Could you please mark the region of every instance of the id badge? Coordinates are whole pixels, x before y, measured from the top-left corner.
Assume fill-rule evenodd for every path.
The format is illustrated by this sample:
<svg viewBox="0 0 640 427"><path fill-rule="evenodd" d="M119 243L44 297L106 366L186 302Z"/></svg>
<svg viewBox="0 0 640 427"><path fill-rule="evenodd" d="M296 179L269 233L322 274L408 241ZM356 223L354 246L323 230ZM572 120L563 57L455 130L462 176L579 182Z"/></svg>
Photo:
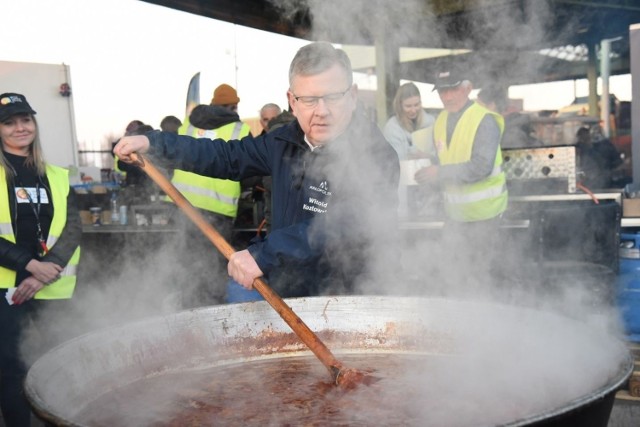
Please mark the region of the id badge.
<svg viewBox="0 0 640 427"><path fill-rule="evenodd" d="M15 187L15 194L17 203L29 203L29 196L33 202L37 201L38 199L37 189L34 187ZM39 188L40 198L40 204L49 204L48 196L44 188Z"/></svg>

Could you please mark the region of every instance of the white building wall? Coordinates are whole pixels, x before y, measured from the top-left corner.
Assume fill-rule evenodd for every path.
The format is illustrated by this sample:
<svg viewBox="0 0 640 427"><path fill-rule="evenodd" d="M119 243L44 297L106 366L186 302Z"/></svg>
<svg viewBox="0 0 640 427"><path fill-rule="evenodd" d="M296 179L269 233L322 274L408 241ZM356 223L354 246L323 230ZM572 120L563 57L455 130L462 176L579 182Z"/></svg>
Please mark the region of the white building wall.
<svg viewBox="0 0 640 427"><path fill-rule="evenodd" d="M78 151L73 104L73 95L66 97L59 94L60 85L66 82L73 88L70 78L69 67L63 64L46 64L0 61L0 93L13 92L23 94L27 99L32 108L37 112L36 117L38 123L46 161L52 164L65 167L78 166Z"/></svg>

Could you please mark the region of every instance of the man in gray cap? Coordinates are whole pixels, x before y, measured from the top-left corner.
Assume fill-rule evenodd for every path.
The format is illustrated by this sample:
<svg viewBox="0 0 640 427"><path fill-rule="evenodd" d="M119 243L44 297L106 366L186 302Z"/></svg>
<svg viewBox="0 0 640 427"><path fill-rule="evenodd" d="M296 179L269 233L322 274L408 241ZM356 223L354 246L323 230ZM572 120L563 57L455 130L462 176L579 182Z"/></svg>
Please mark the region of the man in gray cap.
<svg viewBox="0 0 640 427"><path fill-rule="evenodd" d="M444 107L434 123L434 143L437 156L437 163L420 170L414 176L419 184L439 184L442 189L447 222L445 229L445 237L451 245L448 255L462 255L451 269L460 271L460 263L470 266L472 274L465 274L465 277L485 278L492 261L482 254L491 254L497 235L497 227L502 214L506 210L508 198L505 175L502 169L502 158L500 142L504 127L503 117L468 99L473 86L461 70L450 68L437 72L435 86ZM483 245L474 247L468 243L477 243Z"/></svg>

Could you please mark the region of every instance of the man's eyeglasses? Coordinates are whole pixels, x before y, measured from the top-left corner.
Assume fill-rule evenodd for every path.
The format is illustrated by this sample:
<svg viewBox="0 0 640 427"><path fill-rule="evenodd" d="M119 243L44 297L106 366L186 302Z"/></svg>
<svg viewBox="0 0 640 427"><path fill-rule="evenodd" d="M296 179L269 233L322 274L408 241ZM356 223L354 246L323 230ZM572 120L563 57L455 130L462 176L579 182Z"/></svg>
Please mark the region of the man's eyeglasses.
<svg viewBox="0 0 640 427"><path fill-rule="evenodd" d="M296 96L292 91L293 98L298 102L302 103L306 107L314 107L318 105L321 98L327 106L335 105L343 99L345 95L352 88L350 87L345 90L346 91L335 93L329 94L322 96Z"/></svg>

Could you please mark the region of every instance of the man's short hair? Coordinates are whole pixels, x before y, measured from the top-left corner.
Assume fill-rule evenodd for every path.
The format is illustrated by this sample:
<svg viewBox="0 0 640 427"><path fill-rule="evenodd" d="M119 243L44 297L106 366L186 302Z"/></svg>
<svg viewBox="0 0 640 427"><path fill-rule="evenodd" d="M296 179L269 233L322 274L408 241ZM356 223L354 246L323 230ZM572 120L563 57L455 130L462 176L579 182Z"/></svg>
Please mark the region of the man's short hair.
<svg viewBox="0 0 640 427"><path fill-rule="evenodd" d="M353 76L351 63L346 53L341 49L335 48L331 43L325 42L315 42L304 46L298 50L290 65L289 74L289 84L292 85L294 77L301 75L306 76L315 75L324 72L337 63L345 70L350 85L353 83Z"/></svg>
<svg viewBox="0 0 640 427"><path fill-rule="evenodd" d="M182 124L180 120L176 117L172 115L171 115L164 117L161 122L160 125L161 130L166 130L167 127L169 127L173 126L177 128L179 128Z"/></svg>
<svg viewBox="0 0 640 427"><path fill-rule="evenodd" d="M585 127L581 127L577 130L576 135L578 137L590 136L590 132L589 128Z"/></svg>
<svg viewBox="0 0 640 427"><path fill-rule="evenodd" d="M267 103L261 107L260 112L261 112L268 109L274 109L278 111L279 114L282 111L280 106L274 103Z"/></svg>

